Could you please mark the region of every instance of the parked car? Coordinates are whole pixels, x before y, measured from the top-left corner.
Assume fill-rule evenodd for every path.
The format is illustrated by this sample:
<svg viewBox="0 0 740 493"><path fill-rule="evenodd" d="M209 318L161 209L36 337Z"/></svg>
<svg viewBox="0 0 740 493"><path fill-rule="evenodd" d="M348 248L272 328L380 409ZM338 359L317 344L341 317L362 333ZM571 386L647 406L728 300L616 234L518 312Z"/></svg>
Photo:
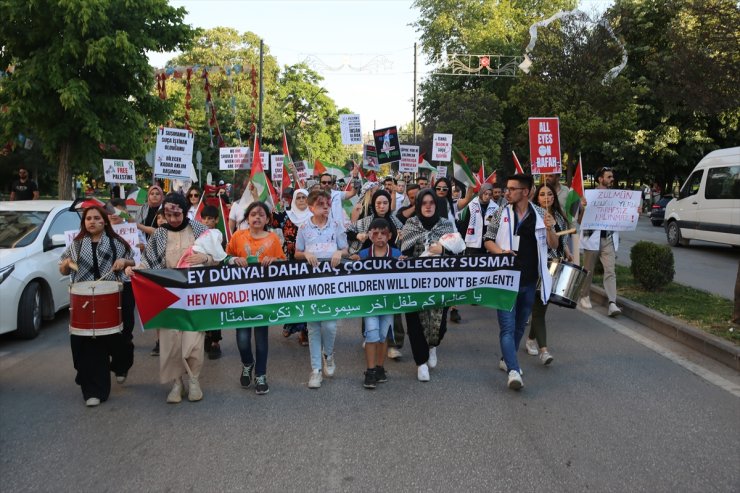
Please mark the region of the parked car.
<svg viewBox="0 0 740 493"><path fill-rule="evenodd" d="M658 227L662 225L664 221L665 212L667 204L673 199L673 195L663 195L656 203L652 204L651 208L649 212L649 217L651 221L652 225Z"/></svg>
<svg viewBox="0 0 740 493"><path fill-rule="evenodd" d="M69 276L62 276L58 269L58 261L65 244L64 232L80 228L80 217L77 212L69 210L72 201L46 200L33 200L29 201L0 202L0 310L0 333L16 331L19 337L29 339L37 337L43 320L53 319L57 311L69 306Z"/></svg>
<svg viewBox="0 0 740 493"><path fill-rule="evenodd" d="M678 197L667 205L665 213L665 227L668 243L673 246L687 246L692 239L728 244L740 248L740 147L715 150L705 156L696 166L680 190Z"/></svg>

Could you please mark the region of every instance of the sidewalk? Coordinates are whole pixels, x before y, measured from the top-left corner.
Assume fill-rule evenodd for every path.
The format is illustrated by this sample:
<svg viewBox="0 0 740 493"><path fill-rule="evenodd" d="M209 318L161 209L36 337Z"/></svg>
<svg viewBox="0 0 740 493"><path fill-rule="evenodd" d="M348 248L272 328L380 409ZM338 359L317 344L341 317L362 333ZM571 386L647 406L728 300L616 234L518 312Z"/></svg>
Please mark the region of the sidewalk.
<svg viewBox="0 0 740 493"><path fill-rule="evenodd" d="M617 301L622 309L622 314L649 328L675 340L740 372L740 347L736 346L729 342L707 333L697 328L622 297L618 297ZM608 299L602 287L592 286L590 296L592 304L606 306Z"/></svg>

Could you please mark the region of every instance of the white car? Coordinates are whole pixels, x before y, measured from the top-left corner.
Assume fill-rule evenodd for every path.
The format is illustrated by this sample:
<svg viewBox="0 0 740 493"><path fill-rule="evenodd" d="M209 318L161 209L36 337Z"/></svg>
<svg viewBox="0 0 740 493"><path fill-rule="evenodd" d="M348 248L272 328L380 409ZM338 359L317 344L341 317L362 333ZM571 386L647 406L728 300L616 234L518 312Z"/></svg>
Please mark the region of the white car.
<svg viewBox="0 0 740 493"><path fill-rule="evenodd" d="M48 200L31 200L29 201L0 202L0 333L16 331L20 338L31 339L38 335L43 319L52 319L57 311L69 306L69 276L63 276L59 273L58 260L65 246L64 231L80 229L80 217L77 212L69 210L72 201Z"/></svg>

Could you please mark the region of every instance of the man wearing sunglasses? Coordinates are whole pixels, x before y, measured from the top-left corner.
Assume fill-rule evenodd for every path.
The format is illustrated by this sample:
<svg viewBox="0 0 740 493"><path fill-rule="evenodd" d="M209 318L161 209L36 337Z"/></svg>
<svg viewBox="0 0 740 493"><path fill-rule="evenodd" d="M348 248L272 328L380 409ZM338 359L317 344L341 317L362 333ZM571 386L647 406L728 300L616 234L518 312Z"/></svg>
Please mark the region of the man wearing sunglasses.
<svg viewBox="0 0 740 493"><path fill-rule="evenodd" d="M597 256L604 267L603 284L609 301L607 314L611 317L615 317L622 313L616 302L617 295L615 265L619 241L618 232L603 230L582 230L581 235L581 246L584 252L584 258L583 267L589 272L581 294L580 306L585 309L591 309L592 305L590 301L590 290ZM596 173L597 189L603 189L612 188L614 181L613 171L607 167L602 167Z"/></svg>

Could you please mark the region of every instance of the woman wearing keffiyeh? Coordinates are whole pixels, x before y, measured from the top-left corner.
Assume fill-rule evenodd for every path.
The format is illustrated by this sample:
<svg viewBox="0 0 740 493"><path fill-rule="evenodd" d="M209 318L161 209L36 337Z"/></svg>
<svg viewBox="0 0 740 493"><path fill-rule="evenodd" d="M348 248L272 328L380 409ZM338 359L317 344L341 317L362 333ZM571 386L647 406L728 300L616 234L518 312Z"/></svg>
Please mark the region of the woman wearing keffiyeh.
<svg viewBox="0 0 740 493"><path fill-rule="evenodd" d="M201 331L182 331L166 329L160 329L160 383L173 383L172 388L167 397L167 403L180 403L185 392L182 377L186 373L189 377L188 400L199 401L204 396L198 383L204 360L204 343L205 333ZM170 193L164 197L163 205L166 223L153 232L142 256L142 263L136 268L153 269L175 268L186 250L192 247L198 237L207 231L207 227L199 222L189 220L186 215L190 205L182 194ZM183 261L190 265L213 265L217 263L210 254L194 253Z"/></svg>
<svg viewBox="0 0 740 493"><path fill-rule="evenodd" d="M94 407L107 400L110 393L110 371L114 372L119 383L124 383L128 371L133 363L133 344L130 337L133 326L133 296L129 284L129 288L122 295L122 316L124 320L123 331L129 334L122 333L120 326L112 330L88 334L87 330L79 332L70 325L70 341L74 364L77 374L75 381L80 385L87 406ZM100 207L91 207L83 210L79 234L60 256L59 268L61 275L71 275L72 283L95 281L114 273L119 282L126 280L121 271L128 266L134 265L132 250L127 242L113 231L107 212Z"/></svg>
<svg viewBox="0 0 740 493"><path fill-rule="evenodd" d="M416 214L407 221L401 232L401 252L408 257L416 257L443 254L445 250L438 240L444 235L455 232L453 224L447 219L440 216L440 210L439 201L431 189L424 189L419 192L416 199ZM429 368L436 367L436 347L442 339L446 331L447 308L405 314L407 329L414 359L418 367L417 374L418 379L423 382L430 381ZM432 348L426 338L432 342Z"/></svg>

